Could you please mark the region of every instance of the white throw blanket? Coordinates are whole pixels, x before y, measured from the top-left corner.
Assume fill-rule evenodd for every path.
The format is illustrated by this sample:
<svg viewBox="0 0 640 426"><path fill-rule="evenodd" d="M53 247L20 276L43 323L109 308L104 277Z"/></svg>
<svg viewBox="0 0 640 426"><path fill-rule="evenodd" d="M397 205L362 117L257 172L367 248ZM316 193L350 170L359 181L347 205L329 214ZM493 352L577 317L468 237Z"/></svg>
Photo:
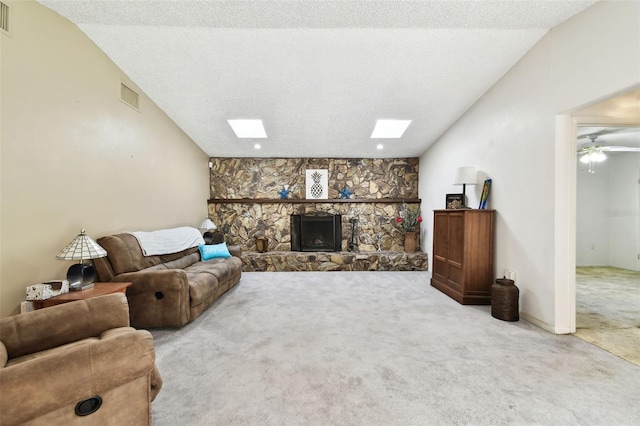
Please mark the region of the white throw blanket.
<svg viewBox="0 0 640 426"><path fill-rule="evenodd" d="M130 232L138 241L145 256L168 254L175 253L193 247L200 245L205 243L199 230L191 227L179 227L177 228L167 229L148 232Z"/></svg>

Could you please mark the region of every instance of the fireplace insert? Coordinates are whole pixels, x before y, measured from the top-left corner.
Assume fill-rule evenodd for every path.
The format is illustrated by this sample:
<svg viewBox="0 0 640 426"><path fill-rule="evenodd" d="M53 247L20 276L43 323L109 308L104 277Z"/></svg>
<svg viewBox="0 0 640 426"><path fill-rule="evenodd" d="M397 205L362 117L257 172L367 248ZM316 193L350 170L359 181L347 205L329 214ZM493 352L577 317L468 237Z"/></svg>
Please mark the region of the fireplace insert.
<svg viewBox="0 0 640 426"><path fill-rule="evenodd" d="M341 251L342 243L341 214L319 214L315 215L290 215L291 242L291 251Z"/></svg>

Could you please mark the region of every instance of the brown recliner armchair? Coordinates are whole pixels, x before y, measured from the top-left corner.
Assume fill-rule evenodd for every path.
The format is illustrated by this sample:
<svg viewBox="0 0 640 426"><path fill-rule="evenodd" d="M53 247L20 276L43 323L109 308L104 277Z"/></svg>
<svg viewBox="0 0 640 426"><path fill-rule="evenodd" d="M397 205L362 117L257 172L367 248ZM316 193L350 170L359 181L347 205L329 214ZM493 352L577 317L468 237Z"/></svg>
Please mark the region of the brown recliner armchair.
<svg viewBox="0 0 640 426"><path fill-rule="evenodd" d="M129 327L129 310L125 294L118 293L60 305L0 319L0 425L30 424L35 425L67 424L72 425L134 425L151 424L150 404L162 386L162 380L155 365L155 353L151 333Z"/></svg>

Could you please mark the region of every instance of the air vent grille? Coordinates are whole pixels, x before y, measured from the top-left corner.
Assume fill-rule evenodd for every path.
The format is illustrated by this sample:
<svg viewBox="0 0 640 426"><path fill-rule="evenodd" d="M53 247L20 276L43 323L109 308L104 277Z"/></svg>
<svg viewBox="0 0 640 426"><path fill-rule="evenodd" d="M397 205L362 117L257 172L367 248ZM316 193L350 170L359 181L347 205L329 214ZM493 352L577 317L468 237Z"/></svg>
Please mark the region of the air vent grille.
<svg viewBox="0 0 640 426"><path fill-rule="evenodd" d="M121 100L127 104L131 106L137 110L139 110L139 94L121 82Z"/></svg>
<svg viewBox="0 0 640 426"><path fill-rule="evenodd" d="M10 10L9 6L4 3L0 2L0 30L5 33L9 34L9 14Z"/></svg>

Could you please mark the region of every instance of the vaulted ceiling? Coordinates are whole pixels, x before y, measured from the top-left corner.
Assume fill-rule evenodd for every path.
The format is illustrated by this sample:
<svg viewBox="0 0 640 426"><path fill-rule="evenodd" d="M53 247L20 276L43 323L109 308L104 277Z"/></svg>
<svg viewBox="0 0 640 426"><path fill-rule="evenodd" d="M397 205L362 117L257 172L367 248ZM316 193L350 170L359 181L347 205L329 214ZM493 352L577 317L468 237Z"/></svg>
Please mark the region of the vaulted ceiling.
<svg viewBox="0 0 640 426"><path fill-rule="evenodd" d="M588 0L459 1L403 0L248 0L244 1L170 0L132 0L110 1L88 0L38 0L79 26L133 81L211 157L408 157L420 155L510 68L548 31L595 2ZM263 119L267 139L237 139L227 119ZM413 120L400 139L369 139L377 119Z"/></svg>

